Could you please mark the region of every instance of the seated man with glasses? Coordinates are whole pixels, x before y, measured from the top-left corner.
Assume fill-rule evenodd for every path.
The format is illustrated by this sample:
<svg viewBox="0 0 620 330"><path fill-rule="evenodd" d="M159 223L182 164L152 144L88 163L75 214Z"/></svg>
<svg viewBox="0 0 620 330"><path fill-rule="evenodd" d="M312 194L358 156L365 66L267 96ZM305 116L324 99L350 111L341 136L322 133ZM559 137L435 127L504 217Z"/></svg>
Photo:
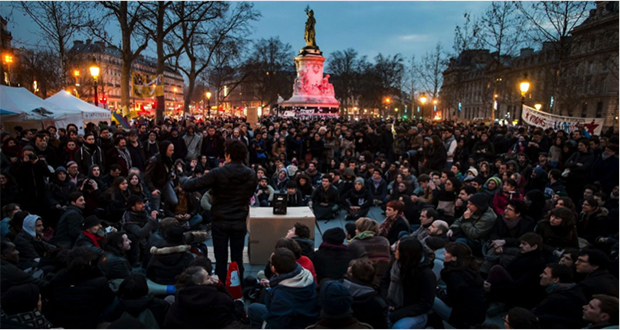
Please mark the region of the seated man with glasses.
<svg viewBox="0 0 620 330"><path fill-rule="evenodd" d="M591 249L587 249L582 251L581 251L575 263L577 274L588 274L582 281L578 283L582 289L585 296L588 301L592 300L593 295L600 294L610 295L618 297L619 292L618 280L606 269L610 263L609 258L602 251Z"/></svg>

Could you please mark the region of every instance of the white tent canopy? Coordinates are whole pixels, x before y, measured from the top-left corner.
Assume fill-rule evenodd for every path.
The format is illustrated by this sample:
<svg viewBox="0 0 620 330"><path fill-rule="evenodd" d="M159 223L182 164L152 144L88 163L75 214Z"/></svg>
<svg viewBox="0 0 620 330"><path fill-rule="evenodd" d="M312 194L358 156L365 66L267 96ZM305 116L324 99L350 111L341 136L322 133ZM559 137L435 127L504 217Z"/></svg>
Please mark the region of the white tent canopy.
<svg viewBox="0 0 620 330"><path fill-rule="evenodd" d="M5 116L19 116L24 120L58 119L62 119L68 116L79 114L79 111L67 109L63 106L58 106L50 102L43 100L26 89L22 87L10 87L1 85L0 88L0 115Z"/></svg>
<svg viewBox="0 0 620 330"><path fill-rule="evenodd" d="M63 90L45 100L59 107L61 107L79 111L81 115L78 122L76 122L74 117L63 119L65 120L56 120L58 127L64 127L71 123L78 125L80 132L83 126L90 122L97 124L102 121L106 121L109 123L111 119L111 114L109 110L103 109L86 102Z"/></svg>

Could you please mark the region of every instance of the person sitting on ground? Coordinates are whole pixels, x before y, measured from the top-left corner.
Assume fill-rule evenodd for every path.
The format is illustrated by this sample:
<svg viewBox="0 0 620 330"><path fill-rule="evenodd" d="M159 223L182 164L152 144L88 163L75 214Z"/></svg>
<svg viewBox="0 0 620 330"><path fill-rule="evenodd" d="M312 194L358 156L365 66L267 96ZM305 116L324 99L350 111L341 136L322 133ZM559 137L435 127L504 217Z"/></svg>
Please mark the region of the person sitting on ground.
<svg viewBox="0 0 620 330"><path fill-rule="evenodd" d="M415 238L422 241L430 235L430 228L434 220L438 218L438 214L436 210L432 208L424 208L420 213L419 220L420 218L420 227L411 234L411 237Z"/></svg>
<svg viewBox="0 0 620 330"><path fill-rule="evenodd" d="M163 233L166 240L166 244L160 248L154 247L150 248L151 258L146 268L146 276L153 282L164 285L174 285L177 275L181 274L188 266L194 257L190 251L191 246L184 243L184 228L178 225L172 225Z"/></svg>
<svg viewBox="0 0 620 330"><path fill-rule="evenodd" d="M355 223L355 235L349 243L348 248L351 253L354 260L365 256L372 261L375 268L375 277L373 284L378 286L389 267L389 263L391 258L390 249L390 244L387 238L378 235L379 229L379 225L376 221L369 218L360 218Z"/></svg>
<svg viewBox="0 0 620 330"><path fill-rule="evenodd" d="M349 289L341 283L334 281L326 281L320 288L318 303L321 307L321 318L318 323L309 326L305 329L370 329L374 328L370 324L364 323L356 319L353 315L352 308L353 298Z"/></svg>
<svg viewBox="0 0 620 330"><path fill-rule="evenodd" d="M373 172L372 177L367 180L366 186L371 195L374 200L374 205L382 204L387 194L387 183L383 177L380 169L374 169Z"/></svg>
<svg viewBox="0 0 620 330"><path fill-rule="evenodd" d="M366 258L354 259L349 263L347 273L342 282L351 291L353 298L352 308L353 312L353 316L362 322L368 323L376 329L388 329L387 321L388 311L388 307L385 301L379 294L373 283L375 272L374 266L370 260Z"/></svg>
<svg viewBox="0 0 620 330"><path fill-rule="evenodd" d="M296 258L293 252L286 248L276 248L270 259L270 268L274 275L269 281L270 290L265 298L265 304L253 303L247 309L248 316L252 328L260 329L262 327L283 329L304 328L316 322L319 317L319 308L317 304L316 285L312 274L296 262Z"/></svg>
<svg viewBox="0 0 620 330"><path fill-rule="evenodd" d="M608 216L609 212L606 208L600 206L597 200L593 198L586 198L581 206L582 210L577 220L577 231L580 237L586 240L591 244L595 244L596 238L606 235L610 232L611 222Z"/></svg>
<svg viewBox="0 0 620 330"><path fill-rule="evenodd" d="M399 238L401 233L410 234L409 223L403 214L404 203L397 201L390 201L386 206L386 219L382 223L379 229L379 235L387 238L391 245L395 243Z"/></svg>
<svg viewBox="0 0 620 330"><path fill-rule="evenodd" d="M585 329L609 329L618 327L619 319L619 301L617 297L600 294L597 295L594 295L587 305L583 305L583 320L591 323Z"/></svg>
<svg viewBox="0 0 620 330"><path fill-rule="evenodd" d="M499 216L503 214L505 209L508 204L509 200L521 200L524 198L517 189L516 181L512 179L508 179L503 182L501 189L496 192L492 198L492 203L494 212Z"/></svg>
<svg viewBox="0 0 620 330"><path fill-rule="evenodd" d="M580 287L573 282L573 272L568 266L556 263L549 263L540 276L540 285L545 288L546 296L532 311L538 318L542 328L562 329L571 328L581 328L585 325L581 317L582 307L587 301Z"/></svg>
<svg viewBox="0 0 620 330"><path fill-rule="evenodd" d="M230 295L219 291L216 286L219 281L210 275L203 267L196 266L192 266L183 271L178 277L176 286L178 290L175 297L175 302L170 306L162 328L183 328L190 329L202 328L223 329L234 321L234 302Z"/></svg>
<svg viewBox="0 0 620 330"><path fill-rule="evenodd" d="M184 184L187 180L186 176L179 180L179 184L174 188L178 201L176 205L170 205L170 203L164 204L164 212L165 216L175 218L186 227L193 228L199 227L203 220L200 214L200 202L194 193L185 192L182 188L183 182Z"/></svg>
<svg viewBox="0 0 620 330"><path fill-rule="evenodd" d="M268 186L268 180L267 176L262 176L259 181L256 191L257 201L259 202L259 206L266 207L270 206L271 202L272 202L275 191L269 184Z"/></svg>
<svg viewBox="0 0 620 330"><path fill-rule="evenodd" d="M322 179L321 185L314 190L311 198L313 211L317 220L329 220L334 218L339 209L338 205L340 201L339 192L331 183L331 177L328 175L324 175Z"/></svg>
<svg viewBox="0 0 620 330"><path fill-rule="evenodd" d="M504 324L505 329L540 329L540 324L538 319L531 311L521 307L515 307L510 309L507 315L503 318Z"/></svg>
<svg viewBox="0 0 620 330"><path fill-rule="evenodd" d="M486 295L483 287L485 283L478 270L478 265L475 260L470 247L461 242L451 242L445 245L444 260L444 267L441 271L441 279L446 285L445 291L440 291L435 299L433 310L440 318L456 328L470 328L484 322L486 315Z"/></svg>
<svg viewBox="0 0 620 330"><path fill-rule="evenodd" d="M290 207L305 206L306 203L302 194L297 188L297 185L295 181L291 180L290 180L286 182L287 204L287 206Z"/></svg>
<svg viewBox="0 0 620 330"><path fill-rule="evenodd" d="M348 212L344 220L351 220L355 221L361 217L365 217L373 204L373 198L370 192L365 187L363 178L357 178L355 181L354 188L347 191L342 197L342 208Z"/></svg>
<svg viewBox="0 0 620 330"><path fill-rule="evenodd" d="M539 277L545 267L545 262L542 252L542 238L538 235L530 232L525 234L519 238L521 253L505 268L500 265L493 266L490 271L484 286L485 290L489 293L489 300L503 302L510 305L519 306L530 308L535 306L541 301L544 296L544 291L539 284Z"/></svg>
<svg viewBox="0 0 620 330"><path fill-rule="evenodd" d="M105 253L102 248L101 244L105 237L106 233L101 224L103 221L94 215L91 215L85 219L82 227L83 229L80 235L76 241L76 246L85 246L91 249L98 257L102 257ZM115 227L110 227L111 230L116 231Z"/></svg>
<svg viewBox="0 0 620 330"><path fill-rule="evenodd" d="M389 315L389 321L392 329L409 329L424 328L427 322L427 314L431 309L435 298L436 278L432 270L433 261L425 257L422 243L412 238L404 238L397 243L395 258L381 281L381 292L392 311Z"/></svg>
<svg viewBox="0 0 620 330"><path fill-rule="evenodd" d="M486 195L482 193L477 193L470 198L467 203L467 211L450 226L447 236L456 241L461 241L467 244L471 247L475 254L480 253L476 251L481 249L483 241L487 239L496 221L497 216L488 205Z"/></svg>
<svg viewBox="0 0 620 330"><path fill-rule="evenodd" d="M509 200L503 215L499 216L489 236L489 241L483 246L483 253L485 256L485 261L481 267L481 272L488 273L491 267L495 264L499 263L505 267L520 253L519 244L519 237L529 232L533 232L536 224L535 221L524 215L528 205L519 200Z"/></svg>
<svg viewBox="0 0 620 330"><path fill-rule="evenodd" d="M311 259L313 258L315 250L314 247L315 243L310 237L310 231L309 227L304 224L297 222L292 228L288 230L286 237L293 240L297 242L301 248L301 254Z"/></svg>
<svg viewBox="0 0 620 330"><path fill-rule="evenodd" d="M575 217L574 212L567 208L563 207L556 207L549 213L549 218L539 221L535 228L535 232L543 238L543 250L546 258L557 260L567 248L579 249L579 240L575 223Z"/></svg>
<svg viewBox="0 0 620 330"><path fill-rule="evenodd" d="M38 264L41 260L41 258L47 257L54 246L42 240L43 230L44 228L42 218L37 215L30 214L25 217L23 223L22 230L16 237L14 241L15 248L19 251L20 256L19 261L19 267L24 270L32 267Z"/></svg>
<svg viewBox="0 0 620 330"><path fill-rule="evenodd" d="M51 241L53 243L59 246L63 246L69 248L73 247L82 230L82 224L84 220L83 212L86 205L84 198L81 192L74 192L69 195L69 200L70 204L61 217L56 227L54 236Z"/></svg>
<svg viewBox="0 0 620 330"><path fill-rule="evenodd" d="M345 232L340 228L332 228L324 231L322 238L323 241L315 253L312 259L317 275L317 281L320 283L323 279L339 280L343 278L347 271L348 265L352 258L351 254L346 245L343 244L346 238Z"/></svg>
<svg viewBox="0 0 620 330"><path fill-rule="evenodd" d="M143 323L148 329L157 329L163 326L166 315L170 307L169 303L163 299L157 298L149 294L149 288L145 277L141 274L127 275L120 284L118 291L118 304L109 317L110 322L123 318L131 318L136 319Z"/></svg>
<svg viewBox="0 0 620 330"><path fill-rule="evenodd" d="M16 250L15 245L6 238L3 238L0 242L0 262L1 266L0 271L0 294L2 295L13 286L32 283L41 289L45 287L48 283L46 280L36 278L17 267L19 263L19 251Z"/></svg>
<svg viewBox="0 0 620 330"><path fill-rule="evenodd" d="M585 249L580 252L576 262L576 270L578 274L587 274L586 278L578 283L588 301L592 299L595 294L602 294L616 296L617 298L619 291L618 280L607 270L610 263L609 258L601 251L593 249Z"/></svg>
<svg viewBox="0 0 620 330"><path fill-rule="evenodd" d="M25 284L17 285L10 288L3 294L1 299L2 309L2 314L0 322L4 328L21 328L48 329L52 328L52 324L47 319L41 312L42 305L41 300L40 289L35 284Z"/></svg>
<svg viewBox="0 0 620 330"><path fill-rule="evenodd" d="M103 245L105 253L98 263L98 267L106 278L110 280L127 278L132 273L132 268L125 254L131 249L131 242L126 233L121 231L122 232L113 232L108 234L103 242Z"/></svg>

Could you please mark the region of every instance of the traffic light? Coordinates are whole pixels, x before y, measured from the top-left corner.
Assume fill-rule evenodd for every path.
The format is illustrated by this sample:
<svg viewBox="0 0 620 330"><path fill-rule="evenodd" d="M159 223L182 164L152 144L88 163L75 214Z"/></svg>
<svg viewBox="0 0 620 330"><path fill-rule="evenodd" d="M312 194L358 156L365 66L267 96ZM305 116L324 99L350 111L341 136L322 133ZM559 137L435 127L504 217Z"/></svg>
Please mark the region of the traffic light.
<svg viewBox="0 0 620 330"><path fill-rule="evenodd" d="M99 103L104 104L108 103L107 102L107 98L104 96L103 96L99 98Z"/></svg>

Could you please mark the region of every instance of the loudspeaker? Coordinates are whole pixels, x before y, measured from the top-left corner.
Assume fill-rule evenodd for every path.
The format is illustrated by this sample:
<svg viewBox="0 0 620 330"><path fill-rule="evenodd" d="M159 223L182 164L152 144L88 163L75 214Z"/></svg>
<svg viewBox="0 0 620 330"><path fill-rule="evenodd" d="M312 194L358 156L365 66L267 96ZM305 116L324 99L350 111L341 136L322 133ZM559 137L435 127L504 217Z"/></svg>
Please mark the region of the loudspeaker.
<svg viewBox="0 0 620 330"><path fill-rule="evenodd" d="M287 215L287 204L288 194L286 194L276 193L275 195L274 193L273 206L273 214Z"/></svg>

